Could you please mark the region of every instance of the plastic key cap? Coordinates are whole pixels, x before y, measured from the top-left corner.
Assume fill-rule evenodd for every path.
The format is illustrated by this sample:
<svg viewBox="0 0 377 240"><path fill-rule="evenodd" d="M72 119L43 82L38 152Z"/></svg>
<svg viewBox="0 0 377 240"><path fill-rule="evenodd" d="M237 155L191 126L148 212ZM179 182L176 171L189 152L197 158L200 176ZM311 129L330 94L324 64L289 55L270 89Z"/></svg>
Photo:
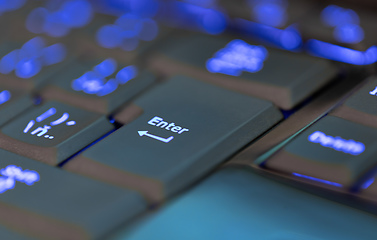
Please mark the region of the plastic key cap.
<svg viewBox="0 0 377 240"><path fill-rule="evenodd" d="M288 145L274 155L263 164L268 168L283 172L333 186L349 188L364 174L372 167L377 164L376 158L372 157L376 154L377 144L377 129L371 128L336 117L330 116L326 116L310 127L291 141Z"/></svg>
<svg viewBox="0 0 377 240"><path fill-rule="evenodd" d="M271 127L281 119L281 114L271 103L229 91L183 76L176 76L135 101L132 109L139 109L142 114L138 117L80 155L67 162L63 168L121 186L132 187L141 191L153 201L159 200L176 192L186 186L223 161L233 153Z"/></svg>
<svg viewBox="0 0 377 240"><path fill-rule="evenodd" d="M0 126L1 126L24 111L29 108L33 105L32 99L27 92L26 92L22 90L5 87L0 84Z"/></svg>
<svg viewBox="0 0 377 240"><path fill-rule="evenodd" d="M57 102L51 101L42 106L31 109L14 120L3 126L0 135L0 147L24 156L44 162L53 165L63 161L83 148L113 129L112 124L103 116L99 114L87 111Z"/></svg>
<svg viewBox="0 0 377 240"><path fill-rule="evenodd" d="M165 74L186 74L205 81L236 91L271 101L281 108L286 109L292 108L335 77L339 71L328 61L297 53L292 53L274 49L267 49L262 46L250 44L238 39L199 35L191 35L181 34L180 37L173 38L160 47L150 59L150 64L152 68Z"/></svg>
<svg viewBox="0 0 377 240"><path fill-rule="evenodd" d="M350 97L347 100L344 104L334 110L331 114L336 116L372 127L377 128L377 109L375 106L377 98L377 78L371 77L367 83L360 89Z"/></svg>
<svg viewBox="0 0 377 240"><path fill-rule="evenodd" d="M145 209L145 202L139 195L134 192L82 177L6 151L0 149L0 156L2 160L0 164L0 206L1 212L0 223L23 234L29 234L39 239L97 239L131 218Z"/></svg>
<svg viewBox="0 0 377 240"><path fill-rule="evenodd" d="M123 64L111 58L106 59L74 61L69 65L67 69L63 69L57 76L51 84L44 88L41 92L42 98L51 100L52 99L61 101L87 110L105 114L110 113L131 99L141 91L153 83L155 78L152 74L140 71L137 66L129 64Z"/></svg>

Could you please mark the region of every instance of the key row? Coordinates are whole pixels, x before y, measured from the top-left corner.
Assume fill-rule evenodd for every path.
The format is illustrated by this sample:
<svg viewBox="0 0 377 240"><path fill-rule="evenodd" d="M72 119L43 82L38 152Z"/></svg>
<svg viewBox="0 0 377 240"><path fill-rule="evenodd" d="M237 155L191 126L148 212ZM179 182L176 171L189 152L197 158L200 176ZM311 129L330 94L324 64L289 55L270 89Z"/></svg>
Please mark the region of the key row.
<svg viewBox="0 0 377 240"><path fill-rule="evenodd" d="M63 103L51 101L30 109L2 127L0 138L0 155L2 159L0 174L0 206L6 206L7 214L2 214L2 222L12 229L40 237L51 238L58 235L63 239L75 239L96 238L103 235L118 224L124 223L143 212L151 204L159 203L188 186L282 119L282 113L270 102L237 93L184 76L177 76L145 93L117 115L118 119L127 119L128 123L98 142L61 164L62 170L46 164L55 165L105 134L111 132L113 128L103 115L83 110ZM33 225L25 225L7 220L14 215L33 221ZM108 224L101 224L104 219L114 219ZM40 226L48 226L50 231L42 231Z"/></svg>
<svg viewBox="0 0 377 240"><path fill-rule="evenodd" d="M228 36L218 37L207 36L198 34L177 33L172 35L155 51L150 52L145 60L148 66L138 65L139 60L129 61L109 58L102 52L86 50L75 57L71 57L62 64L56 64L49 69L44 69L33 77L25 79L7 74L0 86L5 90L12 89L31 89L44 100L57 100L80 107L87 110L105 114L111 114L140 91L151 85L154 80L152 76L144 71L145 67L153 72L166 78L178 74L182 74L244 94L264 99L272 102L279 107L286 110L292 109L337 77L340 73L340 69L327 60L319 59L302 54L285 52L280 50L268 48ZM39 38L34 38L22 46L19 52L26 55L30 52L38 52L38 45L43 45L43 40ZM16 61L13 56L14 51L4 56L4 69L11 67L8 63ZM34 67L32 62L21 63L23 69L28 69Z"/></svg>
<svg viewBox="0 0 377 240"><path fill-rule="evenodd" d="M158 26L157 21L167 26L183 28L213 34L219 34L227 30L233 30L271 46L292 51L304 49L312 55L337 61L358 65L367 65L377 62L375 57L377 37L374 33L374 23L376 19L373 12L356 5L342 2L340 7L336 1L321 3L313 1L283 0L279 1L273 0L263 1L241 0L234 4L223 1L210 1L202 2L185 0L179 1L172 0L168 1L146 0L140 3L136 9L130 0L120 4L100 0L93 3L85 0L72 0L63 2L34 3L30 1L21 9L15 12L18 17L16 22L18 27L13 29L23 29L27 32L48 36L64 38L75 34L81 29L85 32L91 32L91 39L96 39L96 43L102 47L128 51L134 51L139 45L154 39L164 27ZM21 1L21 5L13 6L3 11L18 9L26 1ZM104 17L103 12L109 16Z"/></svg>

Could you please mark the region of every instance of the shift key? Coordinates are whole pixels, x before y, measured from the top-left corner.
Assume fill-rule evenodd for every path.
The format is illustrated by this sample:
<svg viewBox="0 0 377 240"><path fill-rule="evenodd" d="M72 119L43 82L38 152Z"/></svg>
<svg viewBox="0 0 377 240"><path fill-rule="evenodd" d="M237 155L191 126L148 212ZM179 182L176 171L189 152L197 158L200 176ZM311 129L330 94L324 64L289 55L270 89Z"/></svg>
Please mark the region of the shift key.
<svg viewBox="0 0 377 240"><path fill-rule="evenodd" d="M131 106L119 113L115 118L124 119L119 116L135 116L134 120L125 125L102 141L68 162L62 168L123 187L132 188L141 192L151 201L159 201L176 192L202 176L221 162L274 125L283 117L272 103L237 93L204 83L188 77L180 76L175 76L133 102Z"/></svg>

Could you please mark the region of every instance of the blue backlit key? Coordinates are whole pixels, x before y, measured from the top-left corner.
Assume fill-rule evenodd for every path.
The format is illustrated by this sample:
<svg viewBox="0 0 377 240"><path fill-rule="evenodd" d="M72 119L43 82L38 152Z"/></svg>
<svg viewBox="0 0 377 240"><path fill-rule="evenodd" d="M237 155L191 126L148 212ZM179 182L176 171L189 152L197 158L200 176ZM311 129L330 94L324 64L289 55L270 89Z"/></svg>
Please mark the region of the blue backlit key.
<svg viewBox="0 0 377 240"><path fill-rule="evenodd" d="M112 126L106 118L106 117L96 113L88 112L78 108L58 102L50 101L41 106L33 108L9 122L1 128L0 141L0 147L24 156L53 165L63 161L103 135L112 130Z"/></svg>
<svg viewBox="0 0 377 240"><path fill-rule="evenodd" d="M131 105L120 112L114 119L133 118L130 122L80 155L70 160L62 168L118 185L133 188L143 192L151 201L158 201L173 194L202 176L206 172L216 166L241 147L254 139L281 119L281 113L269 102L243 95L204 83L188 77L176 76L139 98Z"/></svg>
<svg viewBox="0 0 377 240"><path fill-rule="evenodd" d="M311 181L338 187L342 187L349 188L364 174L372 167L376 165L377 162L374 156L377 150L377 129L371 128L336 117L330 116L326 116L300 134L281 150L274 155L264 163L265 167Z"/></svg>
<svg viewBox="0 0 377 240"><path fill-rule="evenodd" d="M68 103L72 105L78 106L91 111L108 114L115 110L128 101L145 88L154 82L154 76L145 72L139 70L137 66L129 64L122 64L111 57L106 59L91 60L79 59L79 61L74 61L61 71L57 73L53 82L43 89L40 94L43 99L53 99Z"/></svg>
<svg viewBox="0 0 377 240"><path fill-rule="evenodd" d="M161 2L161 9L162 9L159 13L158 17L167 24L171 26L189 29L192 29L211 34L219 34L223 32L228 25L228 19L224 12L218 5L215 1L196 1L198 2L190 1L175 1L171 1Z"/></svg>
<svg viewBox="0 0 377 240"><path fill-rule="evenodd" d="M270 0L258 1L250 0L248 1L243 1L238 4L233 4L228 1L223 1L226 8L230 10L230 14L234 17L231 23L232 27L236 28L239 33L257 40L268 45L288 50L296 50L303 47L303 42L301 34L297 26L297 22L311 10L315 4L308 1L292 0L287 1L283 0Z"/></svg>
<svg viewBox="0 0 377 240"><path fill-rule="evenodd" d="M142 16L129 13L117 17L109 16L98 16L86 27L81 31L73 35L74 39L73 47L76 47L76 51L82 53L90 59L90 56L96 59L98 58L105 59L109 57L121 62L128 63L133 63L137 60L159 41L172 31L169 28L159 26L153 18L146 16Z"/></svg>
<svg viewBox="0 0 377 240"><path fill-rule="evenodd" d="M89 1L83 0L69 0L67 1L58 1L52 2L50 1L44 5L46 6L36 8L31 11L28 15L25 24L27 29L31 32L38 34L42 33L54 37L62 37L68 35L72 29L84 27L86 25L92 20L93 14L93 7Z"/></svg>
<svg viewBox="0 0 377 240"><path fill-rule="evenodd" d="M181 35L168 40L164 46L159 48L150 60L151 68L168 75L179 74L186 74L211 83L236 91L271 101L283 109L289 109L295 106L331 80L337 75L337 69L328 61L297 53L284 52L279 50L269 49L259 45L254 45L239 39L235 39L197 35Z"/></svg>
<svg viewBox="0 0 377 240"><path fill-rule="evenodd" d="M33 101L30 95L26 92L19 89L10 88L2 85L1 83L0 85L0 126L15 117L29 108L33 105Z"/></svg>
<svg viewBox="0 0 377 240"><path fill-rule="evenodd" d="M0 149L0 212L0 222L13 231L41 239L98 239L108 232L141 212L145 209L145 202L139 195L134 192L82 177L62 170ZM1 238L5 240L14 238Z"/></svg>
<svg viewBox="0 0 377 240"><path fill-rule="evenodd" d="M306 48L310 54L329 59L356 65L367 65L377 62L377 54L376 36L374 33L374 28L376 20L375 14L367 12L363 9L358 9L348 5L341 6L332 4L328 5L321 4L321 5L311 10L299 23L299 28L303 35L307 39Z"/></svg>
<svg viewBox="0 0 377 240"><path fill-rule="evenodd" d="M64 44L58 43L48 45L43 37L35 37L22 44L10 42L6 42L0 45L0 72L3 84L19 88L30 90L38 88L47 81L49 77L57 71L67 60L67 50Z"/></svg>

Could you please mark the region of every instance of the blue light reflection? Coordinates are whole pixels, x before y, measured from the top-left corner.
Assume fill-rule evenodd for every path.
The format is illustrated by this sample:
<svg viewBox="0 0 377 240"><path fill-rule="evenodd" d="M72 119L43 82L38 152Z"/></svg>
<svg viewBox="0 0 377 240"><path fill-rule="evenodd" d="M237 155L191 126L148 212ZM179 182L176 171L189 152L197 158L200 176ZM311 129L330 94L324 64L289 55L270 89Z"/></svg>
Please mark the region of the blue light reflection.
<svg viewBox="0 0 377 240"><path fill-rule="evenodd" d="M287 2L283 0L249 0L249 4L252 9L256 21L262 24L268 25L274 27L280 27L284 25L286 23L287 19L286 9L287 7Z"/></svg>
<svg viewBox="0 0 377 240"><path fill-rule="evenodd" d="M365 189L369 187L375 180L374 176L373 178L372 178L365 182L363 184L361 187L363 189Z"/></svg>
<svg viewBox="0 0 377 240"><path fill-rule="evenodd" d="M61 5L57 6L49 6L55 10L51 10L44 8L40 7L33 10L28 16L26 22L26 26L28 30L34 33L45 33L50 36L59 37L67 35L71 29L75 28L79 28L84 26L88 24L91 20L93 16L93 12L92 5L88 1L84 0L69 0L71 1L55 2L51 2L56 4L57 3ZM58 8L57 10L54 8Z"/></svg>
<svg viewBox="0 0 377 240"><path fill-rule="evenodd" d="M169 2L166 2L164 6L165 11L162 15L166 19L168 24L175 26L186 28L193 29L205 32L211 34L218 34L222 33L225 29L227 25L227 18L225 14L220 11L213 8L209 8L184 2L173 1ZM174 19L174 21L169 21L170 19Z"/></svg>
<svg viewBox="0 0 377 240"><path fill-rule="evenodd" d="M366 65L375 63L377 60L377 47L373 46L363 52L343 47L333 44L313 39L307 40L306 47L307 49L312 55L321 57L336 61L343 62L356 65Z"/></svg>
<svg viewBox="0 0 377 240"><path fill-rule="evenodd" d="M116 74L115 78L108 79L107 81L106 77L108 77L116 72L117 64L114 59L109 58L94 66L92 71L88 71L78 78L73 80L71 84L72 89L76 91L82 91L87 94L97 95L99 97L107 95L115 91L119 86L124 84L137 76L138 72L136 67L131 65L123 68L119 70Z"/></svg>
<svg viewBox="0 0 377 240"><path fill-rule="evenodd" d="M223 49L221 49L215 53L213 57L209 59L206 63L207 70L211 72L217 73L221 73L234 76L238 76L244 71L252 73L259 71L263 68L263 63L266 58L268 54L267 50L262 46L256 46L250 45L243 41L238 39L230 41Z"/></svg>
<svg viewBox="0 0 377 240"><path fill-rule="evenodd" d="M154 17L157 13L159 9L159 0L90 0L96 8L96 11L112 15L119 16L123 15L123 14L127 13L139 16L141 18L150 18Z"/></svg>
<svg viewBox="0 0 377 240"><path fill-rule="evenodd" d="M309 176L300 174L298 173L291 173L295 176L311 180L318 182L324 183L330 185L338 187L342 187L342 185L338 183L325 180Z"/></svg>
<svg viewBox="0 0 377 240"><path fill-rule="evenodd" d="M20 8L25 4L26 0L0 0L0 14L2 14L2 13L16 10Z"/></svg>
<svg viewBox="0 0 377 240"><path fill-rule="evenodd" d="M124 14L116 20L114 24L107 25L103 26L97 31L96 38L99 45L106 48L121 48L126 51L130 51L135 50L138 46L140 40L145 41L150 41L156 38L158 34L158 27L157 23L153 20L149 18L142 18L136 15L132 14Z"/></svg>
<svg viewBox="0 0 377 240"><path fill-rule="evenodd" d="M359 25L359 21L360 23L359 17L356 12L350 9L345 9L341 7L334 5L330 5L324 9L321 13L321 19L324 24L331 27L335 28L333 33L335 38L338 42L347 43L357 43L361 42L364 38L364 33L363 29Z"/></svg>
<svg viewBox="0 0 377 240"><path fill-rule="evenodd" d="M63 61L66 55L66 48L60 43L45 47L45 43L44 39L40 37L37 37L32 39L27 42L19 49L14 50L9 53L1 58L0 63L0 73L8 74L14 71L17 76L21 78L29 78L34 76L40 72L43 67L55 64Z"/></svg>
<svg viewBox="0 0 377 240"><path fill-rule="evenodd" d="M334 5L330 5L321 11L321 19L323 23L329 26L334 27L346 24L359 24L359 18L357 14L357 13L350 9L345 9L341 7Z"/></svg>
<svg viewBox="0 0 377 240"><path fill-rule="evenodd" d="M269 26L262 24L253 22L243 19L237 18L239 19L235 19L236 26L239 30L244 32L263 41L275 46L287 50L295 50L299 49L302 45L302 40L301 36L299 32L293 25L288 27L285 29L280 29Z"/></svg>
<svg viewBox="0 0 377 240"><path fill-rule="evenodd" d="M217 4L217 0L182 0L185 2L196 5L204 7L213 7Z"/></svg>
<svg viewBox="0 0 377 240"><path fill-rule="evenodd" d="M354 24L343 24L345 25L337 26L334 30L334 37L337 41L345 43L357 43L361 42L364 38L364 32L362 28L358 25Z"/></svg>
<svg viewBox="0 0 377 240"><path fill-rule="evenodd" d="M7 90L2 90L4 91L0 92L0 105L10 100L11 96L11 93Z"/></svg>

